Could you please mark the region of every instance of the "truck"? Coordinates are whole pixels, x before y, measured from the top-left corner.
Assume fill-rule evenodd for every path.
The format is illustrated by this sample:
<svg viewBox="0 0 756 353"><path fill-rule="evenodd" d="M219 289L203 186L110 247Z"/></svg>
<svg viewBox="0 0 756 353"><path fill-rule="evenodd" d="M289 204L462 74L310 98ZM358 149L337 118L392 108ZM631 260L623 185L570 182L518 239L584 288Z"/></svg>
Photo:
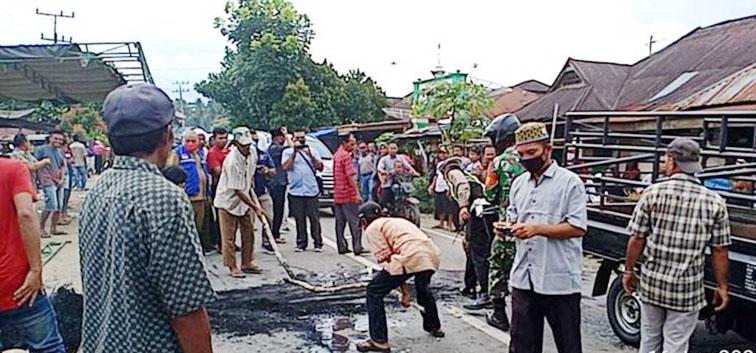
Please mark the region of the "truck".
<svg viewBox="0 0 756 353"><path fill-rule="evenodd" d="M732 244L729 248L730 270L729 276L730 304L724 312L702 311L700 318L706 320L708 329L722 333L732 330L749 341L756 341L756 205L753 187L756 182L756 111L667 111L631 112L614 111L610 112L570 112L565 114L563 125L558 124L556 128L562 132L563 139L557 142L565 148L558 156L569 169L577 173L585 182L588 195L588 230L583 240L584 253L599 258L600 266L593 283L592 296L606 295L607 314L611 327L618 338L629 345L638 346L640 341L641 307L637 291L630 296L624 292L621 281L629 235L626 228L636 203L644 188L661 179L660 164L667 144L677 137L688 137L700 143L704 171L697 175L704 185L717 192L727 201L731 226ZM711 301L716 282L711 265L710 251L707 247L705 271L705 289L707 300ZM637 167L642 173L619 173L630 164ZM640 277L643 272L641 259ZM733 189L733 183L741 187Z"/></svg>

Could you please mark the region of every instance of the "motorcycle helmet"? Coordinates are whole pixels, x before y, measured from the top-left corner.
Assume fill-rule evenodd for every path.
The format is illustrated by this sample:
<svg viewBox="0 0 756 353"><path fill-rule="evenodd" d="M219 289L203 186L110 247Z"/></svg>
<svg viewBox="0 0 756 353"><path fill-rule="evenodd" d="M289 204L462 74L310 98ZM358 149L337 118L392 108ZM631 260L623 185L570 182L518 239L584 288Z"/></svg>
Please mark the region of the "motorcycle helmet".
<svg viewBox="0 0 756 353"><path fill-rule="evenodd" d="M508 113L495 117L494 120L485 128L484 136L490 139L492 143L499 153L503 152L507 146L514 142L515 137L514 134L521 124L517 116L513 114Z"/></svg>
<svg viewBox="0 0 756 353"><path fill-rule="evenodd" d="M377 218L383 216L383 212L381 206L377 203L372 201L368 201L360 206L358 210L358 217L360 220L364 220L368 222L368 223Z"/></svg>
<svg viewBox="0 0 756 353"><path fill-rule="evenodd" d="M459 157L452 157L442 162L440 169L443 175L446 176L448 172L452 170L453 169L462 169L462 159Z"/></svg>

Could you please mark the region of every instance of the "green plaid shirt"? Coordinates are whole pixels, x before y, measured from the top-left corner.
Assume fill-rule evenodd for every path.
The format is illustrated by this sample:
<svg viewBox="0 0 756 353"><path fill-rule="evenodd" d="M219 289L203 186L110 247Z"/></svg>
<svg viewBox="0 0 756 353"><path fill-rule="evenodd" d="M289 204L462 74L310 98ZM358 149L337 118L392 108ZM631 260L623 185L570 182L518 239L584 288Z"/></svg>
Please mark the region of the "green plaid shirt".
<svg viewBox="0 0 756 353"><path fill-rule="evenodd" d="M681 312L691 312L705 308L704 277L705 251L706 246L718 247L731 245L730 226L726 204L722 197L703 186L697 178L679 172L667 180L652 185L645 190L636 206L627 228L630 233L646 239L640 289L641 296L644 301L654 305Z"/></svg>

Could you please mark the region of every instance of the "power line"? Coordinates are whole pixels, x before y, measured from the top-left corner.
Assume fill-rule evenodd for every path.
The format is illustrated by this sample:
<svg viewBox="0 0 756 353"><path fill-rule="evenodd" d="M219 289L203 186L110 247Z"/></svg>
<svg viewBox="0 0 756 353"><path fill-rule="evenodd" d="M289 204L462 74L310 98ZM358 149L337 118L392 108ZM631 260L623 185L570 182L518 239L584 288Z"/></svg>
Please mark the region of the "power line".
<svg viewBox="0 0 756 353"><path fill-rule="evenodd" d="M53 38L46 38L42 32L40 39L50 41L54 43L58 43L57 22L57 18L74 18L75 14L72 10L71 15L66 15L60 10L60 14L56 14L50 13L40 12L37 7L36 12L37 15L53 17L54 19L54 33ZM65 36L61 36L61 42L65 42L72 43L72 38L70 35L66 42Z"/></svg>
<svg viewBox="0 0 756 353"><path fill-rule="evenodd" d="M187 93L191 91L190 89L184 89L183 87L184 85L188 85L190 83L187 81L175 81L173 84L178 86L179 87L171 92L179 94L180 108L181 113L184 113L184 105L185 103L183 99L183 93Z"/></svg>

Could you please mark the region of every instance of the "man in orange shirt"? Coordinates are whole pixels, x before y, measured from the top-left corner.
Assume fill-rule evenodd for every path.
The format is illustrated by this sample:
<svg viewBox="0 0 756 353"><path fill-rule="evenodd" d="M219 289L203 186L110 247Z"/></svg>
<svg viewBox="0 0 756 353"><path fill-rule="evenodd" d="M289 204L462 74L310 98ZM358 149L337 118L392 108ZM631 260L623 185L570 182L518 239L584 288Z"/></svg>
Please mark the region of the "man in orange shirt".
<svg viewBox="0 0 756 353"><path fill-rule="evenodd" d="M358 216L377 261L383 266L383 270L377 274L367 287L367 299L370 339L357 345L359 352L390 352L385 310L383 303L384 297L394 289L403 285L406 280L414 277L418 302L424 309L422 313L424 330L436 337L444 337L434 297L429 287L432 275L438 270L440 263L440 251L428 236L411 222L401 218L383 217L380 205L374 202L367 202L360 207Z"/></svg>
<svg viewBox="0 0 756 353"><path fill-rule="evenodd" d="M6 350L5 344L20 344L32 353L38 352L65 353L63 340L59 332L58 325L53 307L44 292L40 247L40 233L33 205L36 195L27 167L20 161L0 159L0 333L11 327L17 330L21 342L0 342L0 351Z"/></svg>

